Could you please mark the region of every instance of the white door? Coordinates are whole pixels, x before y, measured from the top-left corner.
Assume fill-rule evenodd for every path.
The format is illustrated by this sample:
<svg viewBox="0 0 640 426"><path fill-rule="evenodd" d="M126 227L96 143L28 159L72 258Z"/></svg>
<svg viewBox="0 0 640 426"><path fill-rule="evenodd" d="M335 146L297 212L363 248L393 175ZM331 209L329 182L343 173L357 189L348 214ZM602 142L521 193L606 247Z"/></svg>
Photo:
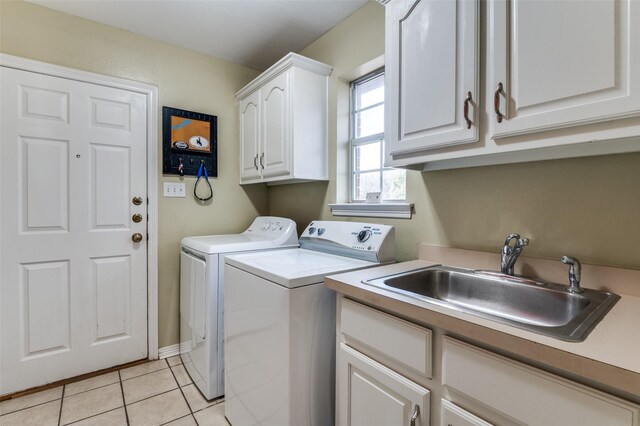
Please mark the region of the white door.
<svg viewBox="0 0 640 426"><path fill-rule="evenodd" d="M403 154L463 143L472 143L478 141L478 71L479 63L478 42L479 2L474 0L441 1L437 0L399 0L386 5L386 56L385 83L387 96L385 108L385 143L387 155Z"/></svg>
<svg viewBox="0 0 640 426"><path fill-rule="evenodd" d="M240 177L241 183L247 181L252 181L260 178L261 171L259 162L260 158L259 145L260 142L259 137L259 98L260 92L256 91L240 102L240 139L241 143L240 150Z"/></svg>
<svg viewBox="0 0 640 426"><path fill-rule="evenodd" d="M1 236L1 329L0 395L147 357L146 128L146 99L143 94L2 67L0 71L2 97L1 112ZM139 243L131 241L135 232L143 236ZM133 222L133 214L141 214L141 222ZM141 197L141 205L133 204L133 197Z"/></svg>
<svg viewBox="0 0 640 426"><path fill-rule="evenodd" d="M632 0L568 1L493 0L489 4L489 35L491 46L487 60L491 75L487 92L492 138L499 138L640 115L640 36L636 30L640 21L640 2ZM498 122L500 114L505 117Z"/></svg>
<svg viewBox="0 0 640 426"><path fill-rule="evenodd" d="M262 130L261 135L263 152L260 159L262 169L262 176L265 178L290 174L290 129L289 120L290 114L289 77L290 71L280 75L264 85L261 91L261 100L262 104L261 119Z"/></svg>
<svg viewBox="0 0 640 426"><path fill-rule="evenodd" d="M338 378L337 425L342 426L428 426L430 419L430 392L426 389L347 346L341 342L338 354L337 372Z"/></svg>

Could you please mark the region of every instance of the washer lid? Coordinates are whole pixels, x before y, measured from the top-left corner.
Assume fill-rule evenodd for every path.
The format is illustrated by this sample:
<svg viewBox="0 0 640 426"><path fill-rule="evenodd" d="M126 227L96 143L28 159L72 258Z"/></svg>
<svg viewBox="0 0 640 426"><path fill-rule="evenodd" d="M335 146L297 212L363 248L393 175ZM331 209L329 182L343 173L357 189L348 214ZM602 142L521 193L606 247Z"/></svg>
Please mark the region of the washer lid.
<svg viewBox="0 0 640 426"><path fill-rule="evenodd" d="M285 287L292 288L323 282L325 276L343 272L380 265L378 263L329 254L305 249L288 249L275 252L271 251L233 255L225 257L225 262L240 269L261 277Z"/></svg>
<svg viewBox="0 0 640 426"><path fill-rule="evenodd" d="M232 252L237 251L260 250L275 247L298 247L298 243L295 222L289 219L269 216L259 216L253 222L247 230L241 234L230 234L187 237L182 240L182 245L186 247L204 254L211 254Z"/></svg>

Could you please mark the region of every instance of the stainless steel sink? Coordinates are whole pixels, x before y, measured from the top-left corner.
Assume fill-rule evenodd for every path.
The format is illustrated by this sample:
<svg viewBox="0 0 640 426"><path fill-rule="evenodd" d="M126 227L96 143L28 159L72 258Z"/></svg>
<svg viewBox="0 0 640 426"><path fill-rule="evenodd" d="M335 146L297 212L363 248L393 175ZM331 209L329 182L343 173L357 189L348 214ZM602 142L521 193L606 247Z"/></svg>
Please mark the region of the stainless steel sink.
<svg viewBox="0 0 640 426"><path fill-rule="evenodd" d="M581 293L569 293L566 286L488 271L476 271L437 265L421 269L365 281L363 283L408 296L419 300L493 320L566 341L582 341L619 299L619 295L601 291L586 289Z"/></svg>

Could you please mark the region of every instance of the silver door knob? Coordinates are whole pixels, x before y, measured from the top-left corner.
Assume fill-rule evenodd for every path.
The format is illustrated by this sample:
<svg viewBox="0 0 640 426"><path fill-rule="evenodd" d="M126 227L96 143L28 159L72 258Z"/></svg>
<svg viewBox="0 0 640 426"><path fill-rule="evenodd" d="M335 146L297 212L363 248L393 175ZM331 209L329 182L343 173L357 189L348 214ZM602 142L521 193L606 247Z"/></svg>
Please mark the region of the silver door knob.
<svg viewBox="0 0 640 426"><path fill-rule="evenodd" d="M143 237L141 233L134 233L131 238L133 242L138 243L142 241Z"/></svg>
<svg viewBox="0 0 640 426"><path fill-rule="evenodd" d="M143 217L141 214L137 213L132 216L132 221L136 223L138 223L142 221Z"/></svg>
<svg viewBox="0 0 640 426"><path fill-rule="evenodd" d="M133 197L132 202L135 205L140 205L144 202L143 201L142 197L136 196L137 197Z"/></svg>

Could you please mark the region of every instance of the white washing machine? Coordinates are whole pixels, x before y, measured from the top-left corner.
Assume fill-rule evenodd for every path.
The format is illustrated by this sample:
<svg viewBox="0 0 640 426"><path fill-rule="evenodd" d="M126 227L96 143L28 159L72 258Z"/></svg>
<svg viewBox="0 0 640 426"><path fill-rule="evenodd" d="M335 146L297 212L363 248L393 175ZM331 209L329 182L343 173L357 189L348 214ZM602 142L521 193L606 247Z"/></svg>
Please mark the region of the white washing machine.
<svg viewBox="0 0 640 426"><path fill-rule="evenodd" d="M245 232L240 234L188 237L183 239L181 245L180 272L180 355L187 371L205 398L212 399L222 396L224 392L223 308L224 274L224 262L225 256L232 253L291 248L298 246L296 225L292 220L278 217L258 217Z"/></svg>
<svg viewBox="0 0 640 426"><path fill-rule="evenodd" d="M328 426L334 424L335 346L335 292L324 286L324 277L331 274L375 266L395 260L394 228L390 226L348 222L314 221L303 232L298 249L235 255L226 257L225 316L225 415L233 426L269 425L276 426Z"/></svg>

